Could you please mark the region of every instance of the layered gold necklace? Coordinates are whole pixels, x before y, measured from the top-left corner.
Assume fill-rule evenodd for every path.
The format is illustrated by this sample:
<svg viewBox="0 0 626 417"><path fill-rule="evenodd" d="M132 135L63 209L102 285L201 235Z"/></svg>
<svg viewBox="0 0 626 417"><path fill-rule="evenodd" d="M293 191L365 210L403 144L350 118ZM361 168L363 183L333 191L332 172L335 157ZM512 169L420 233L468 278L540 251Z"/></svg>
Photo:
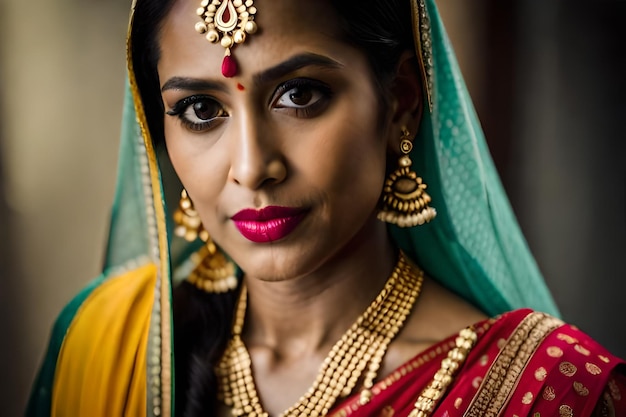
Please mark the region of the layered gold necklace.
<svg viewBox="0 0 626 417"><path fill-rule="evenodd" d="M371 390L389 344L401 329L421 290L424 274L421 270L407 262L406 258L400 252L399 260L381 292L364 312L333 347L321 366L313 385L293 406L281 413L279 417L325 416L338 400L348 397L360 383L360 402L365 405L372 397ZM261 405L252 374L251 358L241 338L247 303L247 293L244 286L237 306L231 339L216 370L219 381L218 399L232 409L233 416L260 417L270 417Z"/></svg>

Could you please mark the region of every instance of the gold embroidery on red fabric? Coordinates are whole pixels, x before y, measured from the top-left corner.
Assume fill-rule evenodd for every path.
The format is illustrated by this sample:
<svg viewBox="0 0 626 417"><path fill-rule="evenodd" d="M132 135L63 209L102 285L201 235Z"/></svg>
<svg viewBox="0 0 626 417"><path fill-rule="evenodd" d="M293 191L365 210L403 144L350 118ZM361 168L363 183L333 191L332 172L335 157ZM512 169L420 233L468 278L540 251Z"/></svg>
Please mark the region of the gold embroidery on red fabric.
<svg viewBox="0 0 626 417"><path fill-rule="evenodd" d="M502 338L497 341L497 348L501 350L506 344L506 339Z"/></svg>
<svg viewBox="0 0 626 417"><path fill-rule="evenodd" d="M541 417L541 413L537 412L532 416L535 417Z"/></svg>
<svg viewBox="0 0 626 417"><path fill-rule="evenodd" d="M459 397L455 400L454 405L454 406L457 410L460 409L461 406L463 402L463 399L460 397Z"/></svg>
<svg viewBox="0 0 626 417"><path fill-rule="evenodd" d="M465 414L466 417L484 417L497 416L502 409L508 402L519 377L530 359L546 336L552 331L563 324L562 321L542 313L534 312L524 318L513 332L495 360Z"/></svg>
<svg viewBox="0 0 626 417"><path fill-rule="evenodd" d="M585 356L590 356L590 352L591 353L589 350L582 346L577 344L574 348L577 352Z"/></svg>
<svg viewBox="0 0 626 417"><path fill-rule="evenodd" d="M380 394L384 391L389 388L400 379L400 371L406 368L409 372L420 368L431 361L431 355L437 357L440 355L433 355L433 351L427 351L417 357L399 370L397 370L377 383L372 389L373 397ZM361 407L356 400L356 402L350 406L346 406L333 413L329 414L333 417L348 417L351 415ZM446 354L452 349L456 347L455 341L454 339L434 350L438 351L442 354ZM478 336L482 335L493 325L494 321L488 320L475 329Z"/></svg>
<svg viewBox="0 0 626 417"><path fill-rule="evenodd" d="M472 382L472 384L473 388L478 389L480 386L483 380L483 378L479 376L480 377L475 377Z"/></svg>
<svg viewBox="0 0 626 417"><path fill-rule="evenodd" d="M546 386L543 392L542 398L543 397L546 401L553 401L556 397L555 389L551 386Z"/></svg>
<svg viewBox="0 0 626 417"><path fill-rule="evenodd" d="M566 405L561 405L559 408L559 415L562 417L573 417L573 410L570 406Z"/></svg>
<svg viewBox="0 0 626 417"><path fill-rule="evenodd" d="M543 381L546 379L547 375L547 370L543 367L539 367L535 372L535 374L534 374L537 381Z"/></svg>
<svg viewBox="0 0 626 417"><path fill-rule="evenodd" d="M606 363L609 363L610 361L611 360L607 357L602 355L598 355L598 358L602 361Z"/></svg>
<svg viewBox="0 0 626 417"><path fill-rule="evenodd" d="M588 362L585 365L586 370L591 374L594 375L598 375L602 373L602 370L596 365L592 363Z"/></svg>
<svg viewBox="0 0 626 417"><path fill-rule="evenodd" d="M530 392L526 392L528 393L525 393L522 399L522 403L525 405L530 405L532 402L534 398L533 394Z"/></svg>
<svg viewBox="0 0 626 417"><path fill-rule="evenodd" d="M559 333L556 338L569 344L571 344L578 343L578 340L568 335L561 333Z"/></svg>
<svg viewBox="0 0 626 417"><path fill-rule="evenodd" d="M481 356L480 361L481 362L479 362L481 366L486 366L488 364L489 360L489 358L487 354L484 354L486 355Z"/></svg>
<svg viewBox="0 0 626 417"><path fill-rule="evenodd" d="M570 377L574 376L577 371L577 370L576 366L569 362L561 362L559 366L559 371L564 375L568 377Z"/></svg>
<svg viewBox="0 0 626 417"><path fill-rule="evenodd" d="M552 347L548 347L546 351L549 356L554 358L558 358L563 356L563 352L561 348L554 346L550 346Z"/></svg>
<svg viewBox="0 0 626 417"><path fill-rule="evenodd" d="M575 392L579 395L584 397L589 395L589 391L582 383L578 382L574 382L573 384L573 388Z"/></svg>

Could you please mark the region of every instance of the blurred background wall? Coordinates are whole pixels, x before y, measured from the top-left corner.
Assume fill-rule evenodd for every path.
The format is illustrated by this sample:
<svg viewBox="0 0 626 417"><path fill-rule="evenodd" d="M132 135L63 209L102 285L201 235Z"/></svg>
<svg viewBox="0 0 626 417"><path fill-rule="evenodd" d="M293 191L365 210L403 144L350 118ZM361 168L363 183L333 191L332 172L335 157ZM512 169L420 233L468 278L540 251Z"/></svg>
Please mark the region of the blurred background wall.
<svg viewBox="0 0 626 417"><path fill-rule="evenodd" d="M620 355L626 356L626 316L623 312L626 270L623 259L626 255L626 143L623 124L626 119L626 51L624 46L626 13L625 1L533 0L503 2L496 0L439 0L439 4L501 175L528 241L567 320L578 325ZM91 278L99 273L113 191L124 78L124 41L130 1L0 0L0 259L0 416L16 416L22 413L35 372L44 353L50 327L62 307Z"/></svg>
<svg viewBox="0 0 626 417"><path fill-rule="evenodd" d="M20 0L0 0L0 146L0 232L0 405L0 416L22 416L30 386L43 355L51 325L61 309L86 282L98 274L114 186L125 67L125 37L130 1Z"/></svg>

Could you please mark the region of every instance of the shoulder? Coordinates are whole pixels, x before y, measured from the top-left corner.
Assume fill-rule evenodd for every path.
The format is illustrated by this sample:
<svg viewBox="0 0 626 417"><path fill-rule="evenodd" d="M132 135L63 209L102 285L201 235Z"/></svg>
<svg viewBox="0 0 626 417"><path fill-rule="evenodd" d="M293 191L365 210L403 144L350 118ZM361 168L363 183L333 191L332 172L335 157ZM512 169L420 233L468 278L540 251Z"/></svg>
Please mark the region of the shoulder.
<svg viewBox="0 0 626 417"><path fill-rule="evenodd" d="M427 345L431 345L458 333L461 329L489 318L485 314L467 301L441 285L433 279L425 278L422 293L408 322L403 331L404 336L421 342Z"/></svg>
<svg viewBox="0 0 626 417"><path fill-rule="evenodd" d="M489 408L506 409L508 414L527 415L592 415L597 404L603 399L606 391L612 400L621 400L620 386L623 380L623 361L612 355L593 339L575 327L549 315L529 310L516 310L494 319L491 328L485 333L486 339L497 345L488 370L474 399L472 411L481 412Z"/></svg>

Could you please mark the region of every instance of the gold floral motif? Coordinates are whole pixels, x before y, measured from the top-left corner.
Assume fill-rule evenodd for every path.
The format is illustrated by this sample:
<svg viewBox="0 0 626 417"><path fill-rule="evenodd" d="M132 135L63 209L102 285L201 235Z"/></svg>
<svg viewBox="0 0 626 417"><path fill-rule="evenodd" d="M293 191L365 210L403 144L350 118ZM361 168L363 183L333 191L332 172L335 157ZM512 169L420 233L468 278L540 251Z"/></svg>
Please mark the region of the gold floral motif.
<svg viewBox="0 0 626 417"><path fill-rule="evenodd" d="M486 355L481 356L480 361L480 365L482 366L486 366L488 364L489 360L489 359L488 355L484 354Z"/></svg>
<svg viewBox="0 0 626 417"><path fill-rule="evenodd" d="M472 384L473 388L478 389L480 386L483 380L483 378L481 377L475 377L472 382Z"/></svg>
<svg viewBox="0 0 626 417"><path fill-rule="evenodd" d="M566 405L561 405L559 408L559 415L562 417L573 417L573 410L570 406Z"/></svg>
<svg viewBox="0 0 626 417"><path fill-rule="evenodd" d="M577 370L576 366L569 362L562 362L559 366L559 371L564 375L568 377L572 377L577 371Z"/></svg>
<svg viewBox="0 0 626 417"><path fill-rule="evenodd" d="M543 381L545 380L547 376L547 372L545 368L543 367L539 367L535 372L535 374L534 374L537 381Z"/></svg>
<svg viewBox="0 0 626 417"><path fill-rule="evenodd" d="M525 393L522 399L522 403L525 405L530 405L532 402L534 398L533 394L530 392L526 392L528 393Z"/></svg>
<svg viewBox="0 0 626 417"><path fill-rule="evenodd" d="M577 351L577 352L585 356L590 356L591 352L589 350L582 346L578 344L573 348Z"/></svg>
<svg viewBox="0 0 626 417"><path fill-rule="evenodd" d="M578 340L574 338L569 335L563 334L564 333L559 333L556 338L569 344L579 343L578 342Z"/></svg>
<svg viewBox="0 0 626 417"><path fill-rule="evenodd" d="M594 375L598 375L602 373L602 370L596 365L592 363L588 362L585 365L586 370L591 374Z"/></svg>
<svg viewBox="0 0 626 417"><path fill-rule="evenodd" d="M563 356L563 352L562 349L556 346L550 346L552 347L548 347L546 351L549 357L558 358Z"/></svg>
<svg viewBox="0 0 626 417"><path fill-rule="evenodd" d="M578 382L574 382L573 385L574 391L579 395L584 397L589 395L589 391L582 383Z"/></svg>
<svg viewBox="0 0 626 417"><path fill-rule="evenodd" d="M549 401L553 401L556 397L555 389L551 386L546 386L544 389L543 394L542 396L544 400Z"/></svg>
<svg viewBox="0 0 626 417"><path fill-rule="evenodd" d="M502 338L500 338L497 342L497 346L501 351L506 344L506 339Z"/></svg>
<svg viewBox="0 0 626 417"><path fill-rule="evenodd" d="M454 405L454 406L457 410L460 409L461 406L463 402L463 399L460 397L459 397L455 400Z"/></svg>
<svg viewBox="0 0 626 417"><path fill-rule="evenodd" d="M606 363L609 363L610 361L611 360L607 357L602 355L598 355L598 358L602 361Z"/></svg>

